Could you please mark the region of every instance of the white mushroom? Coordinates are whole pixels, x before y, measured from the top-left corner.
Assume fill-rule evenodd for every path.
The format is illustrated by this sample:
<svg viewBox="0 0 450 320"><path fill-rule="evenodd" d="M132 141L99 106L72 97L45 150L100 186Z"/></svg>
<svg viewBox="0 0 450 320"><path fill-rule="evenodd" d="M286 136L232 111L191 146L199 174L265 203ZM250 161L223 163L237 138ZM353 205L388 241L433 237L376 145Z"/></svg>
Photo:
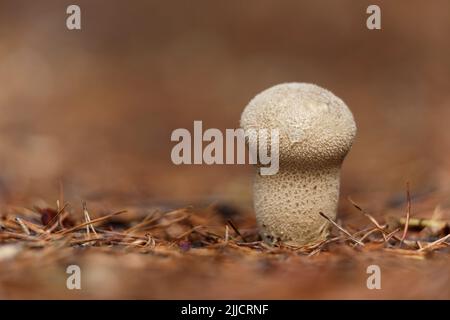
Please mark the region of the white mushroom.
<svg viewBox="0 0 450 320"><path fill-rule="evenodd" d="M327 90L312 84L302 83L288 83L277 85L266 90L254 97L246 107L241 116L241 126L244 130L255 129L279 129L279 172L274 175L261 175L258 170L254 182L254 206L261 235L265 241L272 243L281 241L294 245L302 245L314 243L323 240L328 236L330 225L318 212L322 212L332 219L336 218L339 190L341 165L351 146L356 133L356 126L351 112L343 101Z"/></svg>

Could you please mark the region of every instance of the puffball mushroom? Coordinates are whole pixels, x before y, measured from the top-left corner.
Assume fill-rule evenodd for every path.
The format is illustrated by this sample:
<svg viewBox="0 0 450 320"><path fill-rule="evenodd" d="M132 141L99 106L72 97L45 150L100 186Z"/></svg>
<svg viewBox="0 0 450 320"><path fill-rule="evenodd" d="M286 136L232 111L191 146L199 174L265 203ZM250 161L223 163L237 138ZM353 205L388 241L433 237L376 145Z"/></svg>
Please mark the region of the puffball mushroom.
<svg viewBox="0 0 450 320"><path fill-rule="evenodd" d="M273 175L262 175L258 168L253 185L254 208L261 236L266 242L273 243L280 241L297 246L312 244L325 239L328 235L331 226L327 220L320 216L320 211L332 219L336 219L340 180L340 169L343 161L351 147L356 133L356 127L352 113L342 100L329 91L313 84L303 83L287 83L274 86L256 95L245 108L241 116L241 126L244 130L279 129L279 171Z"/></svg>

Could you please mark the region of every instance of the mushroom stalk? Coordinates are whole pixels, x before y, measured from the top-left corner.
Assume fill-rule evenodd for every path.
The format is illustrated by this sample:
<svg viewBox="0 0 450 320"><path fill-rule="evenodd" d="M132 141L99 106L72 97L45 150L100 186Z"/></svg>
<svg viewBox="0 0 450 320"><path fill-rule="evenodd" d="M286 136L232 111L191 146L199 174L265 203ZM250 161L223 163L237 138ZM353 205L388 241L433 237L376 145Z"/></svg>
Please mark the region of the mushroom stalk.
<svg viewBox="0 0 450 320"><path fill-rule="evenodd" d="M325 213L332 219L336 219L339 192L340 168L336 165L327 168L313 169L295 168L291 167L286 168L282 166L276 175L256 175L253 183L254 193L254 206L257 213L257 220L261 235L264 241L273 244L281 241L293 245L305 245L326 239L329 233L329 223L319 215L319 211Z"/></svg>

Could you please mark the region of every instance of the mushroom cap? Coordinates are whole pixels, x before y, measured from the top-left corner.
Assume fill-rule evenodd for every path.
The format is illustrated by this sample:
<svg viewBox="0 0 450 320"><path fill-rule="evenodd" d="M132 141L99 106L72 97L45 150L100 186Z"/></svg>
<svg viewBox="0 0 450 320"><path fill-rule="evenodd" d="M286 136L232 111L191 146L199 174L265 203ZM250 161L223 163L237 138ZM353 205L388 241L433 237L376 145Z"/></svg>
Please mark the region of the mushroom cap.
<svg viewBox="0 0 450 320"><path fill-rule="evenodd" d="M323 165L340 165L350 149L356 133L356 125L351 112L342 100L329 91L314 84L302 83L286 83L276 85L256 95L245 108L241 116L241 126L244 130L253 129L279 129L279 154L280 164Z"/></svg>

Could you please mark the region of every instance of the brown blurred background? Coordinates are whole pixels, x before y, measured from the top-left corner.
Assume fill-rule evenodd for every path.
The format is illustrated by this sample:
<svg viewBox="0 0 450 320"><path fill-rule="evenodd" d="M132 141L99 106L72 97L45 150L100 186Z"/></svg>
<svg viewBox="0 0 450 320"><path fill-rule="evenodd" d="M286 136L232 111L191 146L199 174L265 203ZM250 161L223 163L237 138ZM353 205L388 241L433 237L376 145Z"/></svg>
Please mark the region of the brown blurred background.
<svg viewBox="0 0 450 320"><path fill-rule="evenodd" d="M224 199L251 207L251 168L247 166L175 166L170 161L171 131L179 127L192 128L193 120L204 120L204 127L235 128L245 105L256 93L277 83L294 81L315 83L331 90L348 104L355 116L359 128L357 140L345 164L343 174L343 195L374 194L403 194L406 181L411 181L414 192L444 187L448 179L450 135L447 124L450 114L450 3L446 1L268 1L264 0L232 1L56 1L1 1L0 6L0 192L3 203L23 202L30 206L36 198L54 201L57 197L59 179L64 185L66 197L109 202L115 200L124 205L137 201L189 203L211 199ZM82 31L68 31L65 25L66 7L74 2L82 9ZM366 27L366 9L369 4L380 4L382 12L382 31L369 31Z"/></svg>
<svg viewBox="0 0 450 320"><path fill-rule="evenodd" d="M413 216L430 216L438 206L441 217L448 218L450 211L450 152L450 133L447 122L450 117L450 2L446 0L422 1L401 0L393 1L269 1L265 0L227 1L118 1L106 0L48 1L0 0L0 210L7 212L14 206L30 207L45 202L54 208L61 180L66 198L79 214L79 199L113 210L158 204L174 207L223 201L236 204L252 216L251 184L252 170L251 166L174 166L170 160L171 132L177 128L192 128L193 120L203 120L204 128L213 127L222 129L238 127L241 110L255 94L275 84L294 81L315 83L332 91L346 102L353 112L358 126L357 140L344 165L340 214L342 218L359 217L343 198L350 196L378 216L390 211L403 216L405 183L410 180L413 198ZM27 250L24 258L30 257L23 270L13 263L1 273L0 297L17 298L67 297L186 298L448 298L448 259L411 260L390 257L384 252L360 253L344 247L319 256L316 260L298 256L267 261L253 258L253 253L231 258L202 256L202 249L191 250L172 261L152 253L145 255L114 250L125 259L103 253L104 248L92 246L89 251L76 248L54 249L67 259L57 267L47 260L46 250ZM65 289L65 266L73 260L83 265L87 286L80 296ZM383 268L383 291L367 291L365 267L378 262ZM380 4L382 12L382 31L369 31L366 27L366 8L371 4ZM82 31L66 30L66 7L77 3L82 9Z"/></svg>

